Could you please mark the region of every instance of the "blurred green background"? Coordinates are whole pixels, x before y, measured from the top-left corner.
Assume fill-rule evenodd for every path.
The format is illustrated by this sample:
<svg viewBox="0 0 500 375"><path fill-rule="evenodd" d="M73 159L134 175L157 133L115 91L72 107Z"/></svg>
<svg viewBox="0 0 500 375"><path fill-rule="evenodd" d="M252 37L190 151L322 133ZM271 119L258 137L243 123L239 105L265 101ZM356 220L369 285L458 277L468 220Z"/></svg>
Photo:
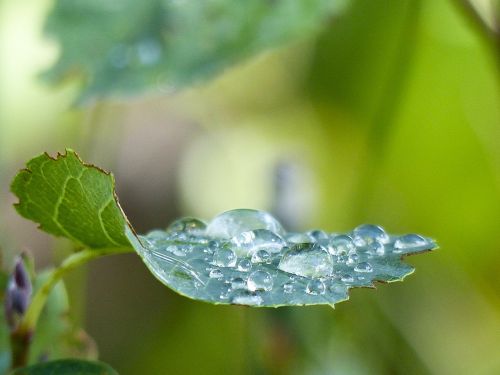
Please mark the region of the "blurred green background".
<svg viewBox="0 0 500 375"><path fill-rule="evenodd" d="M106 98L75 106L83 85L81 78L54 85L45 84L38 76L55 62L61 48L42 32L53 3L47 0L4 0L0 2L0 245L4 253L4 264L10 267L13 255L24 249L34 254L39 269L58 261L64 241L54 240L15 213L8 183L28 159L44 151L54 154L71 146L85 159L114 172L121 204L138 232L164 227L177 216L188 215L208 219L227 209L245 207L269 210L291 230L322 228L329 231L347 231L361 223L378 223L393 233L417 232L437 239L441 250L408 259L418 270L403 283L381 286L376 290L352 290L351 301L339 304L334 311L328 307L261 309L210 305L185 299L159 284L134 254L101 259L67 279L74 320L81 321L98 345L100 358L124 374L500 374L500 39L494 1L414 0L348 0L318 31L246 58L211 79L174 92L153 80L147 94L125 99Z"/></svg>

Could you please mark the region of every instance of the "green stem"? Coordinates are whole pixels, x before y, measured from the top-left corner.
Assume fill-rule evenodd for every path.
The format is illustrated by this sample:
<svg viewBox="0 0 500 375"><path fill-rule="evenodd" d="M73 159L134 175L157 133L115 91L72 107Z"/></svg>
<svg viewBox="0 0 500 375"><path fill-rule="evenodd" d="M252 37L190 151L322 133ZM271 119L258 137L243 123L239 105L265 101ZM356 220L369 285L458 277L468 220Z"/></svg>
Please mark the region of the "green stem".
<svg viewBox="0 0 500 375"><path fill-rule="evenodd" d="M30 343L40 315L44 307L48 297L52 289L62 278L67 272L89 261L103 256L122 253L131 252L132 248L108 248L106 249L86 249L71 255L64 260L59 267L52 270L41 286L37 289L25 314L16 329L11 333L12 359L12 368L24 366L27 362Z"/></svg>

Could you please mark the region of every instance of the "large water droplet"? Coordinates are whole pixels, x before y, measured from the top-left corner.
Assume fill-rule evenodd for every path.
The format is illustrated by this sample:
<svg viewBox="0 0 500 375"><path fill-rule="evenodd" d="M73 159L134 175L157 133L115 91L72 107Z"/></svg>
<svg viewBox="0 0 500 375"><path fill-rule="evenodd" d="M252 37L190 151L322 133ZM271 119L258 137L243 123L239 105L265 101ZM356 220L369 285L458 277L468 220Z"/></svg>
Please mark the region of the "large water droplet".
<svg viewBox="0 0 500 375"><path fill-rule="evenodd" d="M416 234L409 234L402 236L397 239L394 244L394 252L400 252L403 250L421 247L429 244L428 240L421 236Z"/></svg>
<svg viewBox="0 0 500 375"><path fill-rule="evenodd" d="M333 247L334 251L334 255L344 255L349 253L353 251L355 251L356 248L354 244L353 240L350 236L346 235L339 235L334 237L333 237L330 242Z"/></svg>
<svg viewBox="0 0 500 375"><path fill-rule="evenodd" d="M207 228L207 235L214 237L228 239L238 236L240 233L260 229L265 229L280 235L284 234L284 231L280 223L272 216L267 212L249 209L237 209L235 210L227 211L215 217L210 223Z"/></svg>
<svg viewBox="0 0 500 375"><path fill-rule="evenodd" d="M237 290L234 294L231 299L231 303L235 304L246 305L252 305L250 306L257 305L255 306L261 305L263 301L262 297L254 293L252 293L248 291L241 290Z"/></svg>
<svg viewBox="0 0 500 375"><path fill-rule="evenodd" d="M325 293L325 284L320 280L310 280L307 285L306 288L306 293L313 295L320 295Z"/></svg>
<svg viewBox="0 0 500 375"><path fill-rule="evenodd" d="M239 235L230 240L234 244L237 255L241 257L247 257L251 256L260 250L265 250L270 253L279 253L286 243L280 236L266 229L259 229L255 230L240 233Z"/></svg>
<svg viewBox="0 0 500 375"><path fill-rule="evenodd" d="M265 250L258 250L257 252L252 255L251 262L254 263L270 263L271 261L271 255Z"/></svg>
<svg viewBox="0 0 500 375"><path fill-rule="evenodd" d="M383 228L379 226L375 225L367 224L363 224L354 229L353 233L353 237L354 241L357 246L363 246L368 245L375 241L377 241L384 244L389 242L389 237Z"/></svg>
<svg viewBox="0 0 500 375"><path fill-rule="evenodd" d="M359 272L372 272L373 270L372 266L367 262L360 262L354 269L354 271Z"/></svg>
<svg viewBox="0 0 500 375"><path fill-rule="evenodd" d="M252 291L260 290L269 291L273 288L273 280L271 275L265 271L259 270L251 273L248 279L247 284L249 290Z"/></svg>
<svg viewBox="0 0 500 375"><path fill-rule="evenodd" d="M169 225L167 229L168 232L185 232L194 234L203 232L206 228L206 223L198 219L189 217L187 217L176 220Z"/></svg>
<svg viewBox="0 0 500 375"><path fill-rule="evenodd" d="M226 247L216 248L213 258L213 264L214 264L221 267L233 267L235 266L237 261L237 257L235 253L230 249Z"/></svg>
<svg viewBox="0 0 500 375"><path fill-rule="evenodd" d="M317 278L331 275L333 271L333 259L326 249L316 244L297 244L284 253L278 267L282 271L305 277L315 277Z"/></svg>

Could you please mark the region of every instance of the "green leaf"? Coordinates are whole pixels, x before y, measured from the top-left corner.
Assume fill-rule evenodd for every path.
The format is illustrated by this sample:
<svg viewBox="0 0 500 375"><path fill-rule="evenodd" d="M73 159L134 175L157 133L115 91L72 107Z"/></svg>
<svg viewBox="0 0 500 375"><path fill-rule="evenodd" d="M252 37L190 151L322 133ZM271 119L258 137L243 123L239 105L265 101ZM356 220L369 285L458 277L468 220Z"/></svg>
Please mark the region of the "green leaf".
<svg viewBox="0 0 500 375"><path fill-rule="evenodd" d="M72 150L54 159L45 154L30 161L27 168L15 178L12 189L20 199L17 209L22 215L40 223L41 228L51 233L68 237L92 248L132 245L154 276L173 290L187 297L217 304L234 304L273 307L292 305L334 304L347 299L349 289L356 287L372 287L375 281L387 282L398 281L413 272L414 268L402 262L402 257L436 248L435 242L431 239L413 234L402 236L390 236L379 226L363 225L346 234L329 234L319 230L303 233L287 233L278 221L269 214L261 211L242 209L225 212L214 218L208 226L201 220L190 218L181 219L173 223L167 231L154 231L144 236L137 236L123 214L114 195L114 182L112 176L93 166L85 165Z"/></svg>
<svg viewBox="0 0 500 375"><path fill-rule="evenodd" d="M11 186L12 191L19 199L19 203L15 205L19 214L40 224L40 229L57 236L64 236L88 248L114 248L129 247L130 245L124 234L124 228L127 224L126 218L117 201L114 190L115 183L113 176L94 166L83 163L74 151L68 149L64 155L58 154L56 158L52 158L47 154L43 154L33 159L27 164L27 168L19 172Z"/></svg>
<svg viewBox="0 0 500 375"><path fill-rule="evenodd" d="M61 360L44 363L26 367L14 371L9 375L118 375L118 373L108 365L101 362L94 362L71 359L64 359L66 360Z"/></svg>
<svg viewBox="0 0 500 375"><path fill-rule="evenodd" d="M288 41L309 37L317 32L329 17L336 13L345 4L346 0L252 0L236 2L228 0L211 0L198 2L153 0L146 1L118 0L111 3L95 0L58 0L47 20L46 31L61 44L61 53L58 61L44 76L53 82L57 82L74 73L83 78L84 87L81 99L114 95L124 96L150 90L158 92L180 87L213 76L228 66L268 48L280 45Z"/></svg>
<svg viewBox="0 0 500 375"><path fill-rule="evenodd" d="M278 222L270 215L264 212L251 210L234 210L218 215L207 227L201 220L186 218L173 223L167 231L154 231L138 239L130 232L129 239L151 272L163 283L184 296L216 304L234 304L264 307L272 307L296 305L334 304L348 299L348 289L358 287L373 287L375 281L386 282L400 281L415 269L401 261L402 257L436 248L435 241L418 235L390 236L379 226L363 225L346 234L328 234L320 230L304 233L286 233Z"/></svg>

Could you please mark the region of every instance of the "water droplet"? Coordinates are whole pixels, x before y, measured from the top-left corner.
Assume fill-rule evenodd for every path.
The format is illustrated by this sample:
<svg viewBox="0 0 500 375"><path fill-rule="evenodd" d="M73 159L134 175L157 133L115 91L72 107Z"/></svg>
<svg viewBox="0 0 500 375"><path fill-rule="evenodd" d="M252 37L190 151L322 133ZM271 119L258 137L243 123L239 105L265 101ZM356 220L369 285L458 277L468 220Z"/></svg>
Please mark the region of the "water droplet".
<svg viewBox="0 0 500 375"><path fill-rule="evenodd" d="M385 245L379 242L372 242L369 246L371 252L377 255L381 256L385 254Z"/></svg>
<svg viewBox="0 0 500 375"><path fill-rule="evenodd" d="M306 288L306 293L312 295L320 295L325 293L325 284L320 280L310 280L307 285Z"/></svg>
<svg viewBox="0 0 500 375"><path fill-rule="evenodd" d="M229 239L238 236L240 233L260 229L265 229L280 235L284 234L284 231L279 222L271 215L267 212L249 209L237 209L235 210L227 211L215 217L210 223L207 228L207 234L213 237Z"/></svg>
<svg viewBox="0 0 500 375"><path fill-rule="evenodd" d="M232 279L231 283L231 287L234 289L246 289L247 285L246 281L242 278L238 277L236 277Z"/></svg>
<svg viewBox="0 0 500 375"><path fill-rule="evenodd" d="M353 253L349 255L347 260L346 263L348 265L354 265L359 259L359 255L355 253Z"/></svg>
<svg viewBox="0 0 500 375"><path fill-rule="evenodd" d="M349 253L355 250L356 248L354 244L353 240L350 236L346 235L338 235L333 238L330 242L334 249L335 253L334 255L344 255Z"/></svg>
<svg viewBox="0 0 500 375"><path fill-rule="evenodd" d="M402 236L397 239L394 244L394 252L401 252L402 250L416 248L429 245L428 240L421 236L416 234L409 234Z"/></svg>
<svg viewBox="0 0 500 375"><path fill-rule="evenodd" d="M221 279L223 276L223 274L221 270L219 269L212 269L209 273L209 277L215 279Z"/></svg>
<svg viewBox="0 0 500 375"><path fill-rule="evenodd" d="M251 273L248 279L247 284L249 290L252 291L260 290L269 291L273 288L273 280L271 275L265 271L259 270Z"/></svg>
<svg viewBox="0 0 500 375"><path fill-rule="evenodd" d="M235 253L230 249L226 247L222 247L217 249L216 250L213 257L213 264L214 264L221 267L233 267L235 266L237 261L237 257Z"/></svg>
<svg viewBox="0 0 500 375"><path fill-rule="evenodd" d="M189 233L194 234L202 232L206 229L206 224L202 221L195 218L188 217L182 218L177 220L170 224L166 231L171 232L185 232Z"/></svg>
<svg viewBox="0 0 500 375"><path fill-rule="evenodd" d="M297 233L289 232L291 233L287 233L285 237L287 241L294 244L309 243L313 242L312 238L306 234L304 233Z"/></svg>
<svg viewBox="0 0 500 375"><path fill-rule="evenodd" d="M231 299L231 303L234 304L256 306L260 305L264 302L263 301L262 297L254 293L248 292L250 291L237 290L234 294Z"/></svg>
<svg viewBox="0 0 500 375"><path fill-rule="evenodd" d="M252 255L251 262L254 263L270 263L271 261L271 255L265 250L260 250L258 251Z"/></svg>
<svg viewBox="0 0 500 375"><path fill-rule="evenodd" d="M367 262L361 262L353 269L357 272L372 272L373 270L372 266Z"/></svg>
<svg viewBox="0 0 500 375"><path fill-rule="evenodd" d="M240 233L238 236L232 238L231 241L234 244L237 255L241 257L247 257L251 256L260 250L265 250L271 253L279 253L286 243L280 236L266 229L259 229L255 230Z"/></svg>
<svg viewBox="0 0 500 375"><path fill-rule="evenodd" d="M291 294L294 290L294 286L293 282L288 282L283 285L283 292L287 294Z"/></svg>
<svg viewBox="0 0 500 375"><path fill-rule="evenodd" d="M237 269L242 272L247 272L252 268L252 264L250 260L245 258L239 261Z"/></svg>
<svg viewBox="0 0 500 375"><path fill-rule="evenodd" d="M324 231L320 230L312 230L314 231L309 231L307 234L310 236L313 241L323 240L328 239L328 236Z"/></svg>
<svg viewBox="0 0 500 375"><path fill-rule="evenodd" d="M363 224L354 229L353 236L354 242L356 246L363 246L368 245L375 241L383 243L389 243L389 237L382 227L375 225L367 224Z"/></svg>
<svg viewBox="0 0 500 375"><path fill-rule="evenodd" d="M333 258L324 248L316 244L297 244L288 250L283 256L278 266L280 270L297 275L307 277L323 277L331 275L333 271Z"/></svg>
<svg viewBox="0 0 500 375"><path fill-rule="evenodd" d="M341 281L344 282L349 282L349 283L354 281L354 277L352 275L348 274L342 274L341 277Z"/></svg>

